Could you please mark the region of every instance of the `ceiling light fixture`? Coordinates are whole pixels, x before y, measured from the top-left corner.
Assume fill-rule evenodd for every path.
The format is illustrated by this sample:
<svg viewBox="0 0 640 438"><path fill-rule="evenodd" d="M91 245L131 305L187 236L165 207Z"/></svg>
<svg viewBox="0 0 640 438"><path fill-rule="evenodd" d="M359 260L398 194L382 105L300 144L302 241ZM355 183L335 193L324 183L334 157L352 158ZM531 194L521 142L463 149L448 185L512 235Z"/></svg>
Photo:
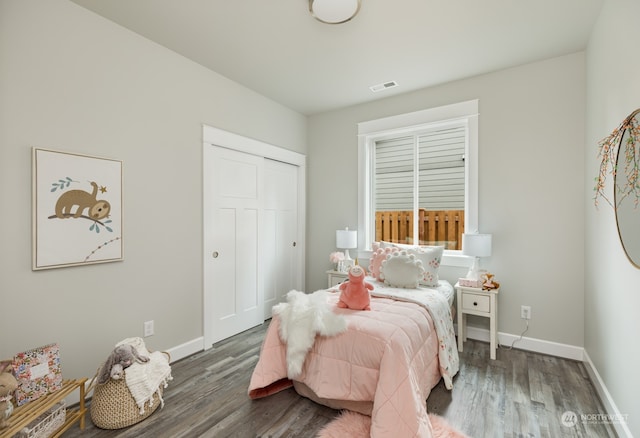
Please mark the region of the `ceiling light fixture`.
<svg viewBox="0 0 640 438"><path fill-rule="evenodd" d="M323 23L330 24L340 24L349 21L355 17L359 11L361 3L361 0L309 0L309 11L314 18Z"/></svg>

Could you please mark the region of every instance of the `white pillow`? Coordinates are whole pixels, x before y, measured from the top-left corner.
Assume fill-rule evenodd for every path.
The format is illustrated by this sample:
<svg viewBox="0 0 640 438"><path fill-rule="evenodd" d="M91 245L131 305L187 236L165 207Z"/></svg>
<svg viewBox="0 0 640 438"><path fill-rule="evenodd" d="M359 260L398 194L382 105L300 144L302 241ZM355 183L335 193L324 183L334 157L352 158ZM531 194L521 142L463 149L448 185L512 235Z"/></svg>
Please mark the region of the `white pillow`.
<svg viewBox="0 0 640 438"><path fill-rule="evenodd" d="M415 245L405 244L396 243L392 242L382 241L380 242L379 243L380 247L384 248L389 247L394 247L404 249L408 249L417 247Z"/></svg>
<svg viewBox="0 0 640 438"><path fill-rule="evenodd" d="M416 247L407 250L407 254L413 254L417 259L421 260L424 271L424 275L419 284L430 287L438 287L439 277L438 273L442 258L444 247Z"/></svg>
<svg viewBox="0 0 640 438"><path fill-rule="evenodd" d="M444 249L444 245L422 245L404 244L385 241L376 242L379 246L383 248L390 247L394 247L406 250L420 248L440 248Z"/></svg>
<svg viewBox="0 0 640 438"><path fill-rule="evenodd" d="M421 260L417 259L414 254L408 254L406 250L402 250L391 254L387 254L386 259L382 263L380 269L380 274L385 283L391 287L408 288L417 288L420 281L424 275L424 271Z"/></svg>

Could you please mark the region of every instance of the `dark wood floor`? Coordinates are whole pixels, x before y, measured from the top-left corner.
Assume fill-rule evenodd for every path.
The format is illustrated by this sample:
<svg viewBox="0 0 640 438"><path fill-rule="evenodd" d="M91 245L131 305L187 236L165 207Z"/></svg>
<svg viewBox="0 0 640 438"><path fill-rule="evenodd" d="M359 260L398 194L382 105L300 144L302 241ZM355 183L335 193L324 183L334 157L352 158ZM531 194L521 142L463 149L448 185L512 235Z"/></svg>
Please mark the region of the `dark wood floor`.
<svg viewBox="0 0 640 438"><path fill-rule="evenodd" d="M472 437L616 437L615 433L609 424L584 424L580 419L575 427L563 426L561 415L568 410L579 415L605 413L582 363L513 349L499 348L496 361L489 360L489 344L468 340L461 356L461 369L454 381L454 389L448 392L441 381L432 391L427 401L428 411L444 416L451 424ZM291 389L260 400L250 400L247 395L248 385L268 323L216 344L213 348L172 364L173 380L165 391L165 406L140 423L125 429L111 431L96 429L87 414L87 426L83 432L76 426L64 434L63 438L86 437L155 438L160 437L312 437L337 415L337 411L316 404L300 396Z"/></svg>

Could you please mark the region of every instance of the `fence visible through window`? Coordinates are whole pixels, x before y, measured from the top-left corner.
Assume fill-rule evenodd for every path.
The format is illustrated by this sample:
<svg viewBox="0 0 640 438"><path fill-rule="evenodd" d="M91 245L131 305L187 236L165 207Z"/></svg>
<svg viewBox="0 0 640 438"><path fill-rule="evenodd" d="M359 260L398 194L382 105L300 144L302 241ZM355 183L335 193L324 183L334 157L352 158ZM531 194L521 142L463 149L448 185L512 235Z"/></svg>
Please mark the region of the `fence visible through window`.
<svg viewBox="0 0 640 438"><path fill-rule="evenodd" d="M462 250L462 236L464 229L464 210L432 210L418 209L418 241L416 242L413 235L413 210L377 211L375 227L376 233L375 241L385 241L404 244L438 246L443 246L448 250Z"/></svg>

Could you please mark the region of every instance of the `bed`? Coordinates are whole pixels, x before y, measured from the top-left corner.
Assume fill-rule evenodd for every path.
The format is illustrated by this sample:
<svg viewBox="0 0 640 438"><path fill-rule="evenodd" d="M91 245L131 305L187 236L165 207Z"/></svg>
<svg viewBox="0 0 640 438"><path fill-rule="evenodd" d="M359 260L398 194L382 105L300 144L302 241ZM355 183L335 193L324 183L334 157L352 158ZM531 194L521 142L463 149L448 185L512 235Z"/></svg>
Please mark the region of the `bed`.
<svg viewBox="0 0 640 438"><path fill-rule="evenodd" d="M400 288L391 287L373 277L366 278L374 287L371 293L371 312L337 308L339 293L338 287L316 292L304 298L324 302L333 315L339 315L346 323L346 331L330 336L316 336L304 359L300 372L292 376L288 369L287 344L280 338L281 318L274 314L261 348L260 356L249 385L249 396L254 399L263 397L293 386L298 393L319 403L338 409L347 409L372 416L371 436L413 436L428 437L432 435L426 408L426 400L432 388L442 379L450 390L459 365L451 312L454 290L450 283L439 279L435 287Z"/></svg>

